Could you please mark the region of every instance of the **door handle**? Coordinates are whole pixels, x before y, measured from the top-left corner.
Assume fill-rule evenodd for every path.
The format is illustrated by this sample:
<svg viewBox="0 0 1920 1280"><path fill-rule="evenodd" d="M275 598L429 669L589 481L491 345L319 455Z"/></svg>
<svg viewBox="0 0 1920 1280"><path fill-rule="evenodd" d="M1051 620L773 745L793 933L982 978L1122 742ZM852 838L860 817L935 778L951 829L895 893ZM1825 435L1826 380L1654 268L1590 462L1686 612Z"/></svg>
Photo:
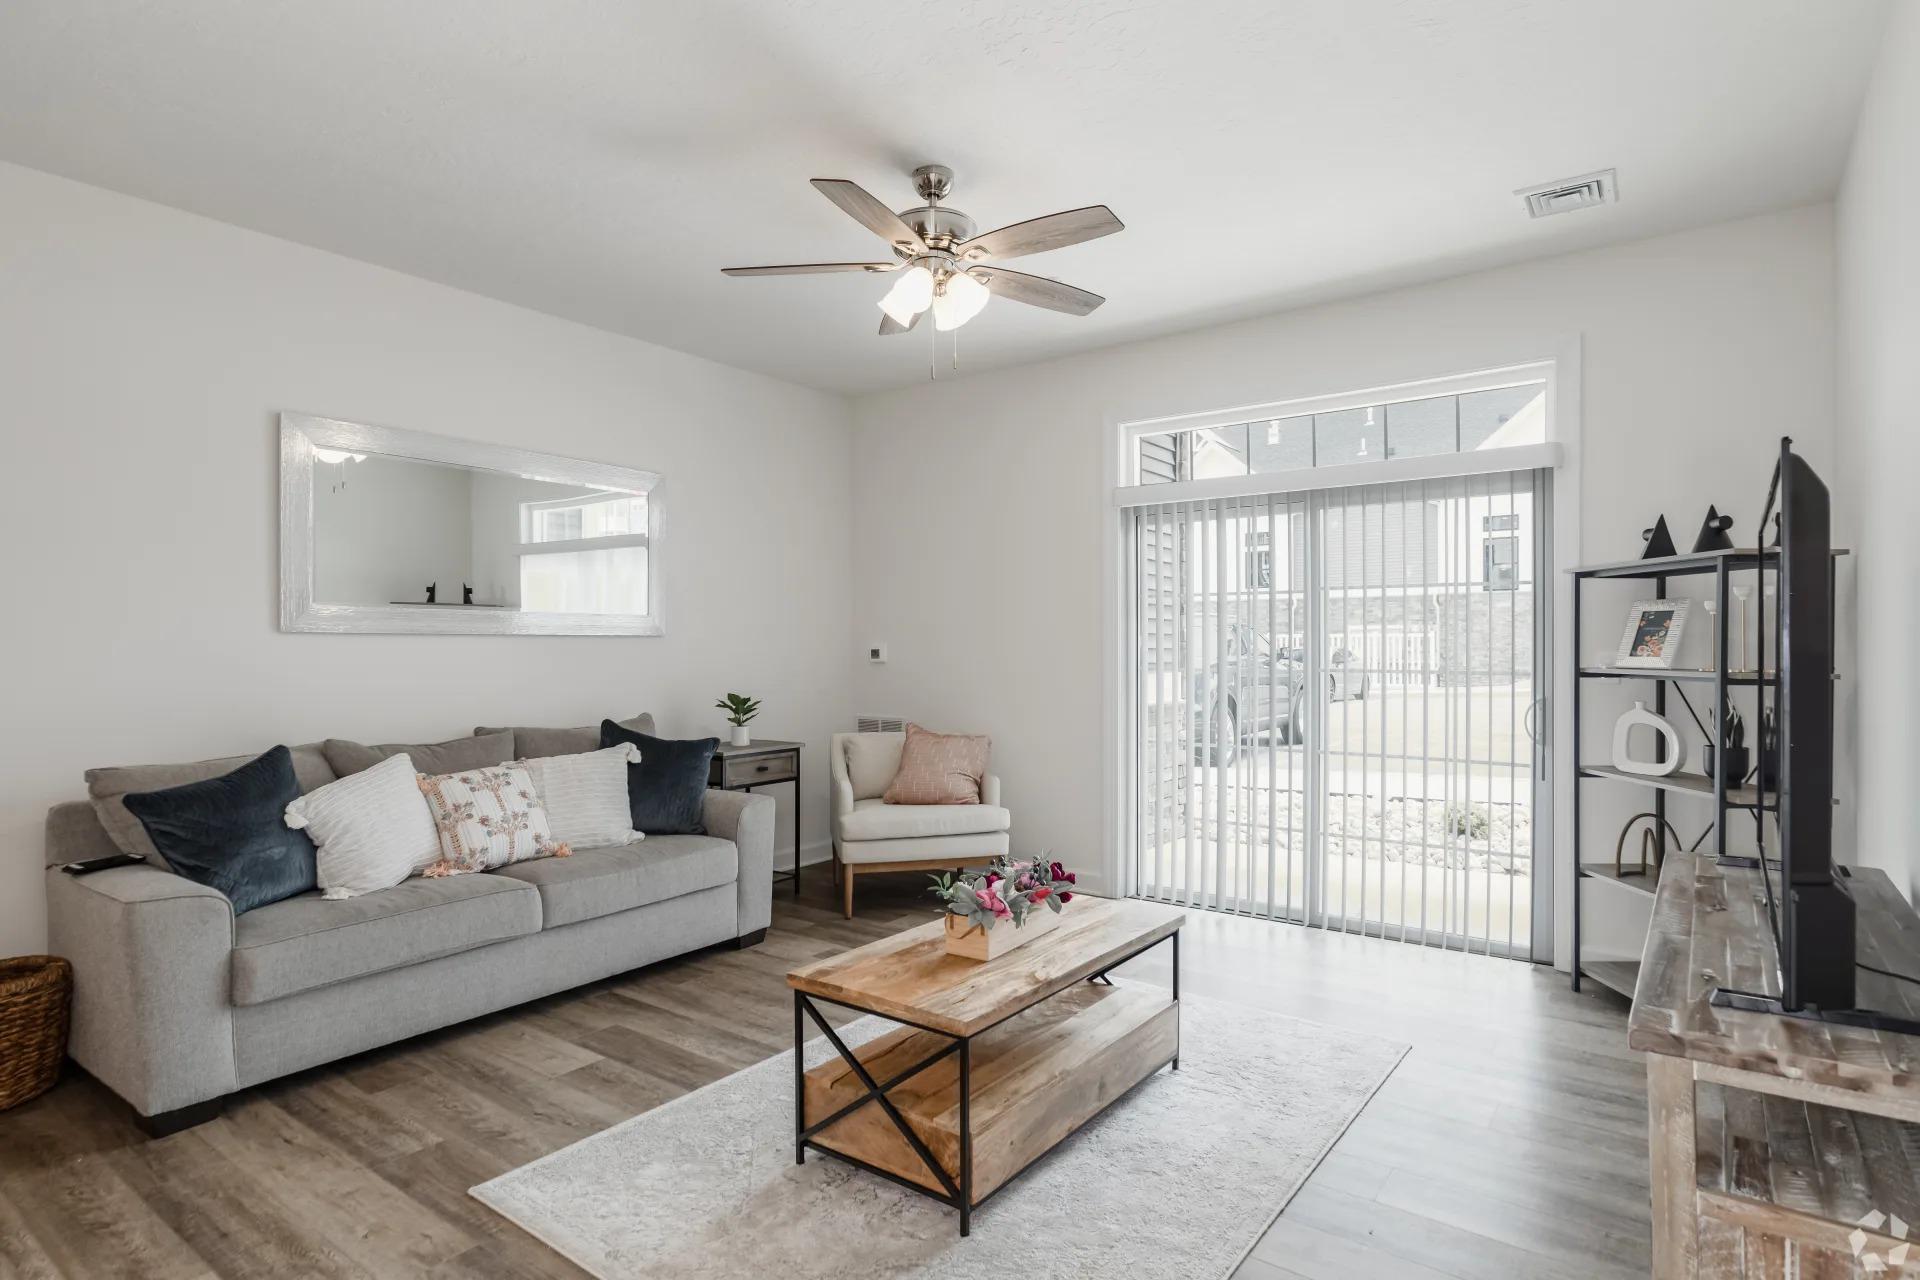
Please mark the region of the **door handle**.
<svg viewBox="0 0 1920 1280"><path fill-rule="evenodd" d="M1544 745L1535 730L1536 715L1545 707L1545 697L1541 696L1530 702L1522 718L1522 726L1533 749L1536 780L1544 781L1546 776Z"/></svg>

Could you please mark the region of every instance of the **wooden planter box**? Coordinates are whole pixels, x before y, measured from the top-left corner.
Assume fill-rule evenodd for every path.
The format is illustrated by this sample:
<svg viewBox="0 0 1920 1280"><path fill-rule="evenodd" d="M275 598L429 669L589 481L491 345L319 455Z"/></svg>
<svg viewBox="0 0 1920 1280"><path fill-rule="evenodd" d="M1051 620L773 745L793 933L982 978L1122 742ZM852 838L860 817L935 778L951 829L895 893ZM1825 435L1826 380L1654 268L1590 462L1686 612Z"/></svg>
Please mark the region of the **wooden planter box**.
<svg viewBox="0 0 1920 1280"><path fill-rule="evenodd" d="M945 946L947 954L978 961L991 960L1053 930L1057 925L1062 915L1042 905L1032 912L1023 926L1016 927L1010 920L1003 920L990 929L968 923L960 917L950 914L945 916Z"/></svg>

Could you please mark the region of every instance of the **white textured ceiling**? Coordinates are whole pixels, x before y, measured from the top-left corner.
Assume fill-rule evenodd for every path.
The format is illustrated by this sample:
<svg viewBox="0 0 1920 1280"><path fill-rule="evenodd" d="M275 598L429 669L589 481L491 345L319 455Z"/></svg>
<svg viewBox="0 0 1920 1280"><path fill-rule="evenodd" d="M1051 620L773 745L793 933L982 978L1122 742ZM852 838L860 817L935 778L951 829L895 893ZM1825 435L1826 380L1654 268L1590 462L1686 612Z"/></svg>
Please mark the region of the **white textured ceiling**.
<svg viewBox="0 0 1920 1280"><path fill-rule="evenodd" d="M926 377L927 334L879 338L875 302L887 283L864 275L728 280L722 265L868 258L883 246L806 184L810 176L851 177L897 208L914 203L906 171L931 160L958 171L952 203L987 227L1104 201L1128 224L1122 234L1013 264L1106 294L1107 306L1084 320L997 301L960 333L962 370L1025 361L1285 306L1825 198L1836 184L1885 10L1880 0L1101 0L1062 4L1017 0L684 0L675 4L569 0L12 0L0 7L0 157L802 383L854 392ZM1619 205L1530 223L1512 189L1614 165L1621 176Z"/></svg>

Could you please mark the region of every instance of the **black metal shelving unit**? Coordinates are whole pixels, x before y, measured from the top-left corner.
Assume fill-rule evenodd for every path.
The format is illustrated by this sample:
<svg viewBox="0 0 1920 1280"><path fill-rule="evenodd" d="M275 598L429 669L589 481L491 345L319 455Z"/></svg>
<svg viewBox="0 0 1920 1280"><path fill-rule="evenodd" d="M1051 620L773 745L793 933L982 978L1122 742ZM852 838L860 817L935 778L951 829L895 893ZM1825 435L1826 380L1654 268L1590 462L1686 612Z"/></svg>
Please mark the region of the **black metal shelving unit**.
<svg viewBox="0 0 1920 1280"><path fill-rule="evenodd" d="M1581 783L1598 780L1644 786L1653 790L1656 834L1664 846L1667 799L1675 791L1712 797L1713 856L1726 858L1727 813L1775 808L1770 800L1763 804L1753 787L1726 787L1724 772L1716 767L1713 777L1682 772L1660 777L1630 774L1608 765L1590 765L1579 760L1585 692L1593 679L1636 679L1654 682L1654 713L1665 716L1670 687L1694 710L1684 694L1687 684L1711 689L1710 741L1718 761L1724 752L1723 733L1731 689L1752 687L1763 704L1768 691L1777 692L1777 677L1761 672L1734 674L1728 672L1727 620L1732 573L1778 568L1778 548L1747 548L1608 563L1574 569L1573 632L1576 654L1581 643L1584 589L1595 581L1633 579L1653 581L1656 599L1666 599L1671 579L1712 575L1714 668L1709 670L1580 666L1577 671L1571 730L1573 747L1572 827L1574 856L1572 988L1579 991L1583 975L1631 998L1639 967L1636 961L1586 961L1581 950L1582 887L1588 879L1602 879L1651 898L1655 888L1654 876L1620 877L1611 863L1589 864L1582 855ZM1756 706L1754 720L1757 734L1761 710ZM1772 592L1755 593L1774 601Z"/></svg>

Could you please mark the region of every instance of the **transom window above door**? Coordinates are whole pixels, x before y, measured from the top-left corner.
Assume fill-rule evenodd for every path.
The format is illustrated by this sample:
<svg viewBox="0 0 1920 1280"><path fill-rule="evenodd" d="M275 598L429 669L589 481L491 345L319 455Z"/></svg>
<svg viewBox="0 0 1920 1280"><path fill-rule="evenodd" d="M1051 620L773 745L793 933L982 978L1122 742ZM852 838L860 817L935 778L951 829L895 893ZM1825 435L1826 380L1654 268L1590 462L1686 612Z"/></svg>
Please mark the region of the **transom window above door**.
<svg viewBox="0 0 1920 1280"><path fill-rule="evenodd" d="M1382 403L1218 425L1207 425L1136 436L1133 483L1144 485L1289 472L1328 466L1543 444L1547 439L1547 383L1542 380L1415 399L1385 399Z"/></svg>

